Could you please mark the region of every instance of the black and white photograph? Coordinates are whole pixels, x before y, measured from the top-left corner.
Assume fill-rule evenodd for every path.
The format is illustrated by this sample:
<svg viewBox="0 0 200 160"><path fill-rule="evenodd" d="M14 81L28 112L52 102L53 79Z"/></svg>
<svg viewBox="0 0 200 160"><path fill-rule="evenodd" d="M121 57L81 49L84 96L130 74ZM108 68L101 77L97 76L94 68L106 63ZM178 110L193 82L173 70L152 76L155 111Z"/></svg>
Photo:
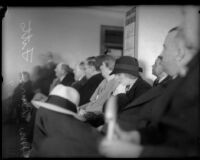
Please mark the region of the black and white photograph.
<svg viewBox="0 0 200 160"><path fill-rule="evenodd" d="M186 157L200 157L199 80L200 30L200 6L192 4L182 5L171 4L167 5L159 4L150 5L146 4L90 5L48 6L35 6L11 5L0 5L0 9L2 37L2 109L2 158L115 158L146 158L159 157L163 158Z"/></svg>

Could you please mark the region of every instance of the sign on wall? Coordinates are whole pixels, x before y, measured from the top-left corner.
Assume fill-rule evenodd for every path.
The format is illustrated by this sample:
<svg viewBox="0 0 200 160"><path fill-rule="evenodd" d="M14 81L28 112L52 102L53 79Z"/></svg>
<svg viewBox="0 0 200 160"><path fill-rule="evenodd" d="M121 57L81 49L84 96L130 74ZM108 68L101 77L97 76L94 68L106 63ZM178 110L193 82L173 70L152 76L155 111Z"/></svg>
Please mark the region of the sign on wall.
<svg viewBox="0 0 200 160"><path fill-rule="evenodd" d="M137 57L137 53L136 46L137 48L136 44L137 46L136 39L137 41L136 32L136 7L134 7L130 9L126 14L124 29L124 55L129 55L135 57Z"/></svg>

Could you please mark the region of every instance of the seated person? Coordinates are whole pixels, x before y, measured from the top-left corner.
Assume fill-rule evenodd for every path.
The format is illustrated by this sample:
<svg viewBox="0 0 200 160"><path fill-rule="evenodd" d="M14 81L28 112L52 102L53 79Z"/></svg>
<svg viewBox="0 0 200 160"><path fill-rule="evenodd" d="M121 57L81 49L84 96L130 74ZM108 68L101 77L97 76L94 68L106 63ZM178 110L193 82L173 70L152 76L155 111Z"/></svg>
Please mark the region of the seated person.
<svg viewBox="0 0 200 160"><path fill-rule="evenodd" d="M38 66L36 71L38 71L38 75L36 73L36 75L37 80L34 83L34 89L36 93L40 92L41 93L47 96L48 96L50 88L51 83L52 83L54 78L56 77L55 72L56 64L53 59L53 56L51 52L48 52L43 55L44 65L42 66ZM37 77L38 76L39 76L38 79Z"/></svg>
<svg viewBox="0 0 200 160"><path fill-rule="evenodd" d="M59 65L58 63L55 69L56 78L53 81L50 87L50 91L58 84L62 84L68 86L70 86L74 81L74 74L72 70L68 65L63 63L59 63Z"/></svg>
<svg viewBox="0 0 200 160"><path fill-rule="evenodd" d="M78 90L78 92L80 88L86 83L87 79L85 75L85 66L84 62L80 62L80 63L76 65L74 69L74 73L75 77L73 78L75 78L75 82L73 82L71 86Z"/></svg>
<svg viewBox="0 0 200 160"><path fill-rule="evenodd" d="M113 69L115 64L115 59L111 56L107 55L103 55L101 56L102 62L100 68L102 76L105 78L99 85L95 91L90 99L90 102L85 104L85 105L80 106L79 114L83 115L88 123L92 124L94 126L98 126L103 123L103 115L100 115L103 113L102 109L104 104L109 97L110 97L115 90L119 84L119 82L115 77L115 75L110 75ZM99 117L100 119L97 118Z"/></svg>
<svg viewBox="0 0 200 160"><path fill-rule="evenodd" d="M195 27L199 25L199 14L198 16L199 7L187 6L184 11L188 18L188 22L185 28L177 27L170 30L165 40L164 48L162 53L163 59L163 65L167 73L175 79L169 84L164 92L157 100L152 109L152 114L153 114L151 122L147 127L142 128L129 132L125 132L120 129L118 125L115 126L113 140L108 141L104 140L100 146L100 152L107 157L181 157L200 157L199 150L199 141L198 110L199 102L198 100L199 92L197 88L199 77L199 44L195 42L200 40L198 36L199 30Z"/></svg>
<svg viewBox="0 0 200 160"><path fill-rule="evenodd" d="M127 56L123 56L117 59L113 70L112 73L110 71L111 76L114 74L116 74L117 85L110 91L108 93L114 92L114 95L117 95L119 98L118 104L120 107L119 111L120 110L123 108L121 107L127 104L132 100L132 101L136 98L140 96L152 87L146 82L139 77L139 68L137 60L135 58ZM93 114L89 113L85 115L86 119L89 119L91 114L91 118L92 117L90 122L92 123L93 119L95 118ZM93 106L87 106L86 108L86 112L89 111L88 108L89 108L91 112L93 110L94 112L96 108L92 105ZM103 104L105 103L105 99L100 107L97 107L101 109L99 110L97 110L102 112ZM118 87L123 88L125 89L120 89L120 93L119 91L115 91L114 89L118 90L120 88ZM103 123L101 121L101 123L97 125L97 127L101 124ZM124 67L124 64L126 64L126 67ZM85 113L81 110L83 113L81 114L84 114ZM127 90L127 86L129 87ZM106 100L109 98L108 96ZM105 90L108 89L107 87ZM104 92L103 95L105 95ZM110 93L109 96L111 95ZM120 87L119 85L120 83Z"/></svg>
<svg viewBox="0 0 200 160"><path fill-rule="evenodd" d="M30 76L28 72L23 72L19 74L20 82L16 88L14 90L12 97L11 107L12 109L11 113L14 114L14 113L16 109L17 115L17 117L16 117L18 121L21 121L22 107L22 105L25 99L26 102L30 102L33 97L34 93L32 87L32 83L30 79Z"/></svg>
<svg viewBox="0 0 200 160"><path fill-rule="evenodd" d="M80 121L81 117L77 114L77 106L79 102L80 97L78 91L71 87L59 84L52 90L46 102L34 101L33 100L33 104L39 108L36 114L36 118L35 122L33 142L30 157L58 157L62 158L69 157L100 157L97 150L94 146L98 143L97 134L94 129L87 124ZM91 142L88 143L88 140L91 140Z"/></svg>
<svg viewBox="0 0 200 160"><path fill-rule="evenodd" d="M158 56L153 66L152 67L152 74L156 76L157 77L153 84L153 88L154 87L161 84L161 85L168 82L170 79L171 81L171 78L167 73L163 71L162 60L162 56Z"/></svg>
<svg viewBox="0 0 200 160"><path fill-rule="evenodd" d="M129 56L122 56L116 60L115 66L113 72L110 74L116 74L116 75L120 81L121 86L120 87L125 89L121 89L125 91L125 93L123 93L117 94L118 100L119 111L121 110L123 106L125 106L132 101L139 97L150 89L151 89L151 87L147 82L143 80L139 74L142 70L139 66L137 59Z"/></svg>
<svg viewBox="0 0 200 160"><path fill-rule="evenodd" d="M79 106L81 106L89 102L92 95L96 89L103 79L103 78L100 72L101 59L97 57L89 57L85 62L85 73L87 80L87 82L79 89L80 97L80 101Z"/></svg>

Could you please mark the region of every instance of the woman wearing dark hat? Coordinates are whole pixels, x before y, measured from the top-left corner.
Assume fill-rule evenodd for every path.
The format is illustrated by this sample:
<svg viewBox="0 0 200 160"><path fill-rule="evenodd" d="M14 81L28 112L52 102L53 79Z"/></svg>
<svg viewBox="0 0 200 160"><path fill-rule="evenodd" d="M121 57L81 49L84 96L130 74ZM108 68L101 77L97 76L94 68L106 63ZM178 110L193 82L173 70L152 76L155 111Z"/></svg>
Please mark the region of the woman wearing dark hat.
<svg viewBox="0 0 200 160"><path fill-rule="evenodd" d="M115 75L119 78L121 85L122 86L118 86L122 88L124 87L125 93L119 93L121 94L116 93L114 94L117 94L118 100L119 111L125 106L136 98L143 94L144 93L152 87L145 81L141 78L139 72L141 72L143 71L141 67L140 68L136 58L129 56L123 56L116 60L116 61L114 69L112 73L110 74L117 74Z"/></svg>
<svg viewBox="0 0 200 160"><path fill-rule="evenodd" d="M80 97L78 91L71 87L59 84L52 90L46 102L36 101L31 101L38 109L35 122L34 135L31 154L30 157L85 157L83 156L90 157L90 156L95 157L99 155L96 148L97 142L97 131L94 131L92 127L85 123L83 123L77 113L77 106L79 102Z"/></svg>

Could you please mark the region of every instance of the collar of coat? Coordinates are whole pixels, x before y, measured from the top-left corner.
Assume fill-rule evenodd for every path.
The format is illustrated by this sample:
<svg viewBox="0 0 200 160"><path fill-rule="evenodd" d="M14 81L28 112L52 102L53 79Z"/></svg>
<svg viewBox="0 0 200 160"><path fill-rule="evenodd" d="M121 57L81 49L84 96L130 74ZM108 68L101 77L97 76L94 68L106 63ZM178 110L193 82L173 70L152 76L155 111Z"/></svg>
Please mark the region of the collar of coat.
<svg viewBox="0 0 200 160"><path fill-rule="evenodd" d="M129 108L131 108L140 104L145 103L161 95L161 94L165 88L166 87L164 87L160 85L159 86L152 88L145 93L139 97L137 98L126 106L123 110L125 110Z"/></svg>

